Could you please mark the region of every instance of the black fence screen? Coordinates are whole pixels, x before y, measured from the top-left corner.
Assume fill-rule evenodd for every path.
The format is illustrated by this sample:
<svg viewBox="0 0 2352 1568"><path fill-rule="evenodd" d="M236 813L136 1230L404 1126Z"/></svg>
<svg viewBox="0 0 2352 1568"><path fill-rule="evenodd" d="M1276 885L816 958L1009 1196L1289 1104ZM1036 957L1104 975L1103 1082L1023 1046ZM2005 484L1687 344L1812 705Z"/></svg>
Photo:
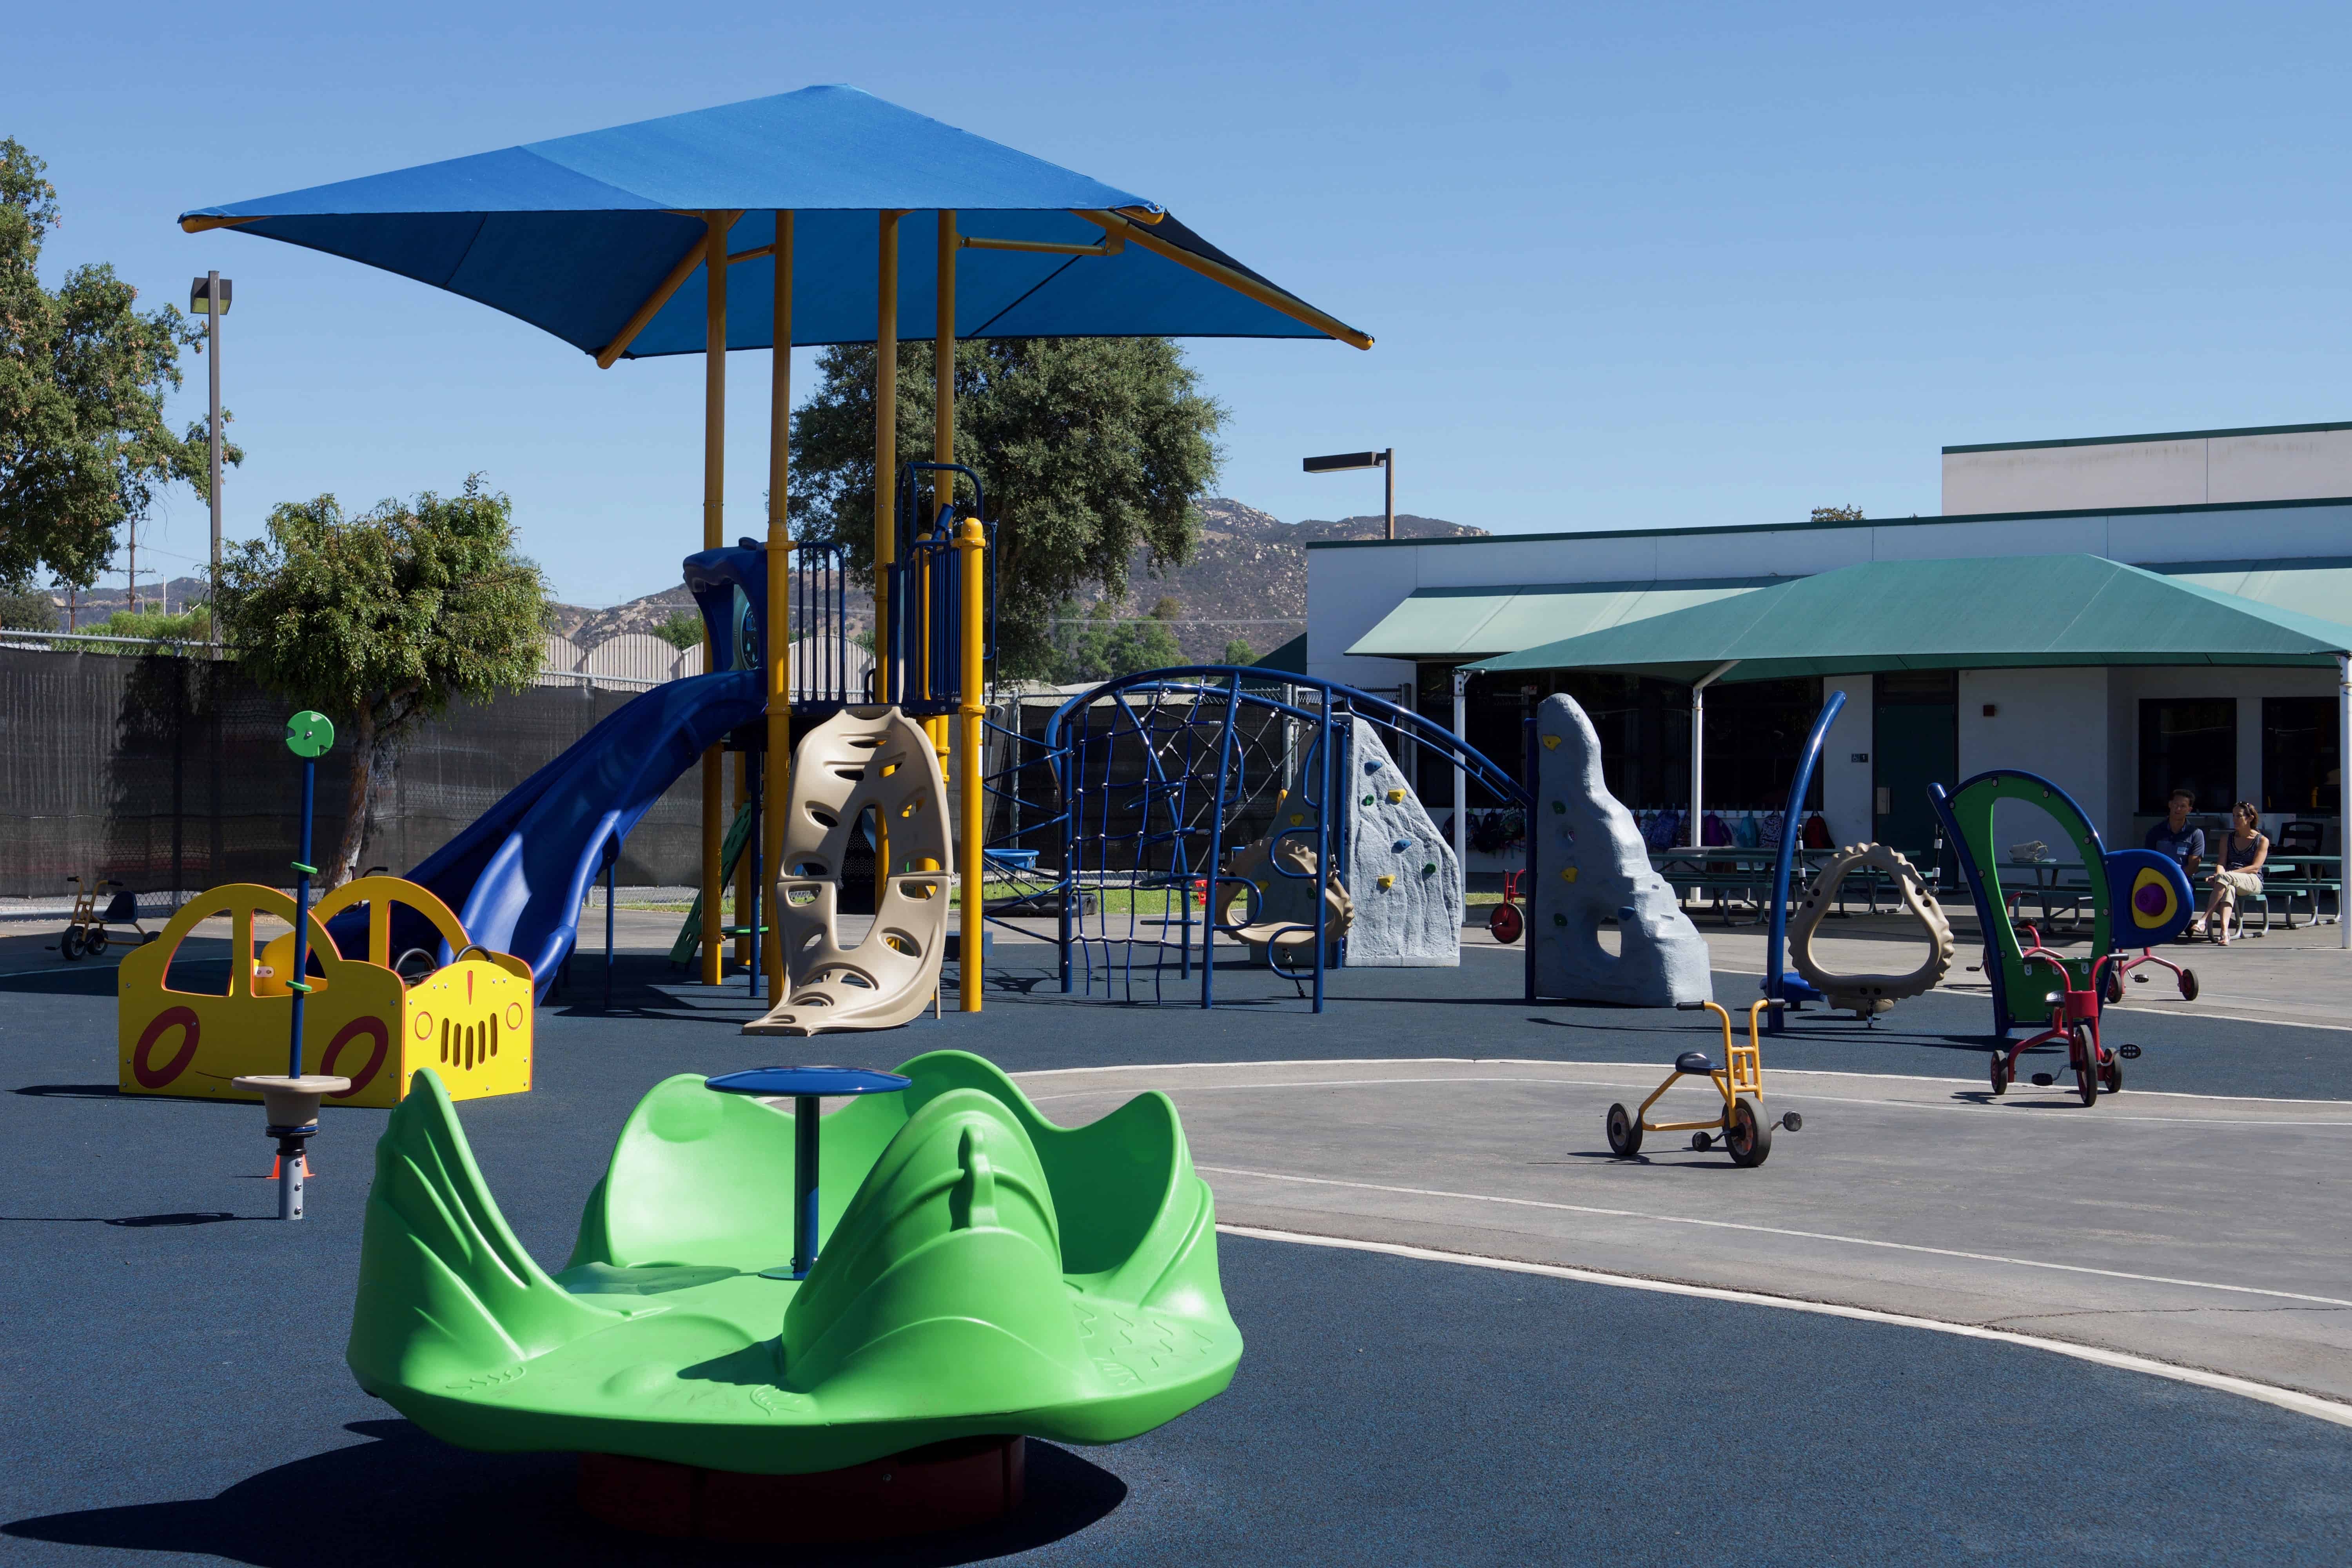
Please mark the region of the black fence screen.
<svg viewBox="0 0 2352 1568"><path fill-rule="evenodd" d="M282 742L289 704L257 689L233 664L192 658L0 648L0 897L58 895L68 876L117 878L135 891L195 891L234 880L288 886L295 849L301 771ZM415 734L372 791L369 832L359 865L406 871L635 693L550 685L455 708ZM699 782L690 770L630 834L616 876L625 885L689 886L699 879ZM348 813L350 749L343 741L319 766L313 853L331 856Z"/></svg>

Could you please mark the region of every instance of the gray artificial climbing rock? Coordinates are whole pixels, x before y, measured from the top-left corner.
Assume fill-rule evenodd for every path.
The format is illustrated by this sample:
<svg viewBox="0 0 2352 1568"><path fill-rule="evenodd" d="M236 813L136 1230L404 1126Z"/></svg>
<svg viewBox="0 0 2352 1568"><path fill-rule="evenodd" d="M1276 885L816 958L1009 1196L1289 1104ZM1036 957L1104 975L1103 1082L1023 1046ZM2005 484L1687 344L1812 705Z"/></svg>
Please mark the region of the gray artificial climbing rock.
<svg viewBox="0 0 2352 1568"><path fill-rule="evenodd" d="M1652 868L1642 837L1630 813L1610 795L1603 782L1600 741L1585 713L1567 696L1546 698L1537 714L1537 796L1528 830L1536 858L1527 938L1533 945L1536 992L1539 997L1659 1006L1711 999L1709 952L1668 885ZM1618 924L1621 952L1613 956L1600 942L1601 923L1612 916Z"/></svg>
<svg viewBox="0 0 2352 1568"><path fill-rule="evenodd" d="M1452 967L1460 964L1460 934L1464 915L1461 879L1454 855L1386 749L1375 726L1357 716L1348 753L1349 847L1347 879L1355 917L1347 942L1347 962L1350 967Z"/></svg>

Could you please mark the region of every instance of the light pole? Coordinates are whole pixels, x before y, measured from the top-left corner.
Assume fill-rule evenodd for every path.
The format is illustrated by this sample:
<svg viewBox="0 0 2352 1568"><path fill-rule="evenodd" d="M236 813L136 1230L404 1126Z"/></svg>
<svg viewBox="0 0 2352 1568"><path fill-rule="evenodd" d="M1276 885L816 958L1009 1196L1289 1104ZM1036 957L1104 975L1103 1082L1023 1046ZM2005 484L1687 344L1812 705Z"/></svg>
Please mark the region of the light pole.
<svg viewBox="0 0 2352 1568"><path fill-rule="evenodd" d="M1382 450L1312 457L1303 459L1303 470L1309 473L1321 473L1379 467L1385 472L1385 489L1386 539L1395 540L1393 447Z"/></svg>
<svg viewBox="0 0 2352 1568"><path fill-rule="evenodd" d="M208 490L210 522L208 642L216 658L219 647L218 585L222 554L222 488L223 444L220 353L221 320L233 305L233 283L214 270L192 282L190 312L206 317L209 401L208 409Z"/></svg>

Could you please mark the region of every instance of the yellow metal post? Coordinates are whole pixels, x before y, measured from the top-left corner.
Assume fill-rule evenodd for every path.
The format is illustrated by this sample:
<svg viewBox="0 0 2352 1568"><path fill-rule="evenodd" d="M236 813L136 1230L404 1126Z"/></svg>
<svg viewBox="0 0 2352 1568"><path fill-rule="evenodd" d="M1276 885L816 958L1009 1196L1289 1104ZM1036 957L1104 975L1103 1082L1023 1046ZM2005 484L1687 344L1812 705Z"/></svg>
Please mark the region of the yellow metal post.
<svg viewBox="0 0 2352 1568"><path fill-rule="evenodd" d="M954 461L956 302L956 259L958 249L956 212L944 208L937 214L937 287L934 355L934 462L947 463ZM931 489L932 514L934 518L954 500L955 476L935 470ZM951 741L949 721L943 718L927 723L935 749L943 761L950 757ZM928 636L925 640L927 654L930 644Z"/></svg>
<svg viewBox="0 0 2352 1568"><path fill-rule="evenodd" d="M789 587L792 563L787 500L789 480L793 213L781 210L775 214L773 341L767 552L768 578L765 621L767 638L767 751L762 808L763 874L771 889L781 871L790 786L792 658ZM786 979L779 923L771 916L761 952L770 1005L784 1000Z"/></svg>
<svg viewBox="0 0 2352 1568"><path fill-rule="evenodd" d="M895 559L896 410L897 390L898 235L899 211L885 210L879 214L877 331L875 342L875 415L874 529L875 650L877 673L884 668L888 643L887 569Z"/></svg>
<svg viewBox="0 0 2352 1568"><path fill-rule="evenodd" d="M985 595L985 537L980 519L966 517L959 528L956 541L961 575L960 741L961 816L957 842L961 884L961 1010L969 1013L982 1011L982 955L984 921L982 739L984 688L982 664Z"/></svg>
<svg viewBox="0 0 2352 1568"><path fill-rule="evenodd" d="M706 284L706 425L704 459L703 549L716 549L723 543L727 235L739 214L731 212L706 213L704 267ZM723 758L721 747L712 746L702 757L701 910L700 977L705 984L719 984L723 973L722 913ZM708 672L717 670L717 649L706 626L704 668Z"/></svg>
<svg viewBox="0 0 2352 1568"><path fill-rule="evenodd" d="M894 701L902 694L884 690L889 669L888 569L895 560L896 415L898 333L898 224L902 211L886 210L879 213L875 388L876 450L874 508L875 671L877 700ZM878 907L892 865L887 822L877 820L876 895Z"/></svg>

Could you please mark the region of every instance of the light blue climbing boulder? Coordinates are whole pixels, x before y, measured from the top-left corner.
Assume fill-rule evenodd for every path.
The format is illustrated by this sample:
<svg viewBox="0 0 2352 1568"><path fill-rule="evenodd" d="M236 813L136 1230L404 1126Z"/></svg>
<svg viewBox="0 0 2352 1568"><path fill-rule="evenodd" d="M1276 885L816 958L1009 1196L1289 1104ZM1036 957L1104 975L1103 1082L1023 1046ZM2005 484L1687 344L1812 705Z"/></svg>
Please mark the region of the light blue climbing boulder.
<svg viewBox="0 0 2352 1568"><path fill-rule="evenodd" d="M1347 962L1350 967L1452 967L1460 964L1460 932L1464 918L1461 874L1454 856L1385 746L1376 727L1359 716L1353 721L1349 756L1349 795L1348 881L1355 916L1347 941Z"/></svg>
<svg viewBox="0 0 2352 1568"><path fill-rule="evenodd" d="M1667 883L1653 870L1639 830L1631 815L1604 786L1599 739L1586 715L1570 698L1555 694L1539 705L1536 726L1537 789L1528 837L1536 856L1527 938L1532 944L1538 996L1658 1007L1712 998L1708 950ZM1613 955L1601 945L1602 921L1615 919L1621 951Z"/></svg>

